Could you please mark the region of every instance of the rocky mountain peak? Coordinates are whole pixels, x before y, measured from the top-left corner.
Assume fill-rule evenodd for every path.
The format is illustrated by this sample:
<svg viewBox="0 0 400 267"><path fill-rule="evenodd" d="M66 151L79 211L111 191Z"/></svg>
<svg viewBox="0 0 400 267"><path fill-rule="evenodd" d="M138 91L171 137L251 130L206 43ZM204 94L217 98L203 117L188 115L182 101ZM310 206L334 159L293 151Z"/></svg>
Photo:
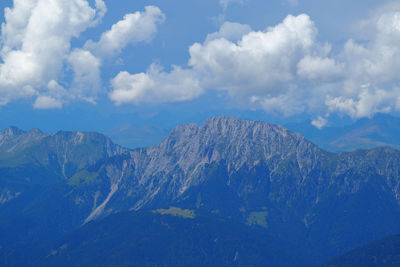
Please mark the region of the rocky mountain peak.
<svg viewBox="0 0 400 267"><path fill-rule="evenodd" d="M216 117L206 120L203 125L202 128L209 130L214 133L222 134L226 136L233 136L237 134L241 134L246 133L250 138L255 134L259 134L264 135L268 133L270 134L274 133L278 136L285 137L290 136L293 138L303 138L300 134L294 133L281 126L268 123L260 121L256 121L239 119L234 117L226 116L222 116L220 117Z"/></svg>
<svg viewBox="0 0 400 267"><path fill-rule="evenodd" d="M200 135L203 137L214 137L212 138L222 137L228 139L239 139L246 140L253 139L258 142L262 141L264 140L255 140L259 137L268 135L272 135L276 138L278 137L283 138L304 139L304 137L297 133L292 132L281 126L259 121L244 120L233 117L221 116L208 119L200 126L193 123L186 124L176 127L165 141L169 139L194 137L192 135Z"/></svg>
<svg viewBox="0 0 400 267"><path fill-rule="evenodd" d="M180 126L174 129L168 137L158 146L158 150L164 151L167 154L172 154L179 157L183 156L187 159L191 158L189 154L200 158L233 160L234 161L240 159L245 160L252 158L256 155L262 159L268 158L276 154L283 154L294 153L300 144L312 144L299 134L290 131L281 126L266 123L262 122L243 120L232 117L217 117L206 120L200 127L195 124L188 124Z"/></svg>
<svg viewBox="0 0 400 267"><path fill-rule="evenodd" d="M141 167L140 173L144 174L144 179L163 176L173 173L180 177L186 176L184 180L176 183L180 187L178 191L183 192L192 183L199 183L199 173L211 164L225 164L229 173L234 173L243 167L252 168L261 164L270 164L273 170L282 159L294 158L305 172L309 171L310 167L315 161L314 159L325 153L302 136L279 126L262 122L243 120L231 117L217 117L205 121L202 125L188 124L176 127L166 139L158 146L134 152L130 155L135 159L135 165ZM146 159L142 158L142 153L146 154Z"/></svg>
<svg viewBox="0 0 400 267"><path fill-rule="evenodd" d="M11 126L7 128L2 131L1 130L1 135L4 136L11 136L9 137L14 136L21 135L25 133L26 132L14 126Z"/></svg>

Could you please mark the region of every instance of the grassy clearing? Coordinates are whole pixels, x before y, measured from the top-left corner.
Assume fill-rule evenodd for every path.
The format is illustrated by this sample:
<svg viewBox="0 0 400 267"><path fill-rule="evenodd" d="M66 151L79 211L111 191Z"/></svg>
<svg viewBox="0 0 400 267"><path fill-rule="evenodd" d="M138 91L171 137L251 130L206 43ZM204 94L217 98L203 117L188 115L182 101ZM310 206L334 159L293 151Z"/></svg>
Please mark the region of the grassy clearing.
<svg viewBox="0 0 400 267"><path fill-rule="evenodd" d="M185 218L194 219L196 216L194 210L184 209L182 209L178 207L171 207L168 209L159 209L152 211L155 213L161 214L164 215L169 215L181 217Z"/></svg>
<svg viewBox="0 0 400 267"><path fill-rule="evenodd" d="M267 219L268 212L264 211L260 211L258 212L252 212L248 215L246 223L250 226L255 225L256 225L260 226L264 228L268 228Z"/></svg>
<svg viewBox="0 0 400 267"><path fill-rule="evenodd" d="M74 175L68 180L68 184L71 186L77 186L89 184L93 183L95 181L99 174L97 173L91 173L86 170L81 170L83 171L80 171Z"/></svg>

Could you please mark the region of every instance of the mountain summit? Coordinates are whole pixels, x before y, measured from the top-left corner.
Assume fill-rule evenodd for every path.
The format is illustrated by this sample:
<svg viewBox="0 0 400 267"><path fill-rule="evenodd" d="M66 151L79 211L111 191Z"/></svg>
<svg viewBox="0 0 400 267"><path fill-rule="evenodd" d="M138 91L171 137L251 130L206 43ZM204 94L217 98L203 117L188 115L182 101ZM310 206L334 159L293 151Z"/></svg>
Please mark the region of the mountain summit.
<svg viewBox="0 0 400 267"><path fill-rule="evenodd" d="M118 200L125 205L130 204L132 209L138 209L148 206L152 206L153 202L165 203L180 198L187 191L208 182L214 183L216 178L220 184L235 195L244 189L247 194L254 190L266 190L270 181L269 174L277 171L283 162L294 160L298 166L302 180L307 174L318 162L319 157L325 158L331 154L321 150L299 134L288 131L282 127L261 122L245 121L230 117L221 117L208 120L201 127L194 124L188 124L175 128L171 133L161 144L156 147L134 150L118 164L113 163L98 168L108 169L103 180L109 183L110 192L113 196L113 202ZM264 169L263 177L255 177L253 181L248 177L237 177L240 172L253 172L258 169ZM219 178L207 173L211 171L218 171L222 172ZM106 198L107 204L111 198ZM247 188L242 188L241 184Z"/></svg>

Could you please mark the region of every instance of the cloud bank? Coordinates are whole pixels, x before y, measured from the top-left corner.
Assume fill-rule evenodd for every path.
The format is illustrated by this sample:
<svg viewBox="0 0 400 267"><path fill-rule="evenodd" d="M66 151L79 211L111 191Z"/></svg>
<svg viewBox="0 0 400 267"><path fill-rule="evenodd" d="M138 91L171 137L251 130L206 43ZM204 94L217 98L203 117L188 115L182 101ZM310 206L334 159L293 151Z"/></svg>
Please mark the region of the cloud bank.
<svg viewBox="0 0 400 267"><path fill-rule="evenodd" d="M359 29L364 35L362 40L350 39L333 52L329 43L320 43L317 26L307 14L289 15L279 24L259 31L254 30L248 25L232 22L224 22L218 31L207 35L203 42L194 43L188 48L189 60L184 66L171 66L167 72L158 64L152 64L145 72L133 73L123 70L105 84L111 87L103 90L102 66L132 44L150 42L156 34L159 25L165 21L166 15L156 6L146 6L144 10L127 14L99 36L98 40L89 40L81 47L72 47L71 42L92 27L97 27L108 10L103 0L13 0L13 8L5 8L5 22L1 25L0 68L0 106L25 97L34 100L33 107L40 109L59 108L72 101L84 101L95 103L100 94L106 94L117 105L187 101L198 97L208 90L222 91L227 100L243 108L264 110L268 112L288 116L305 112L314 115L313 125L320 128L328 124L329 114L336 113L345 114L354 118L367 117L379 112L391 112L400 110L400 13L400 3L391 3L380 8L367 19L359 22ZM233 2L242 1L220 0L223 9Z"/></svg>
<svg viewBox="0 0 400 267"><path fill-rule="evenodd" d="M262 109L269 112L288 116L304 112L316 115L313 125L320 128L326 125L329 114L338 112L355 118L368 117L379 112L391 112L400 110L400 45L400 5L393 5L389 8L380 8L371 19L362 23L369 26L370 35L367 40L360 41L349 39L338 52L332 53L330 43L318 43L318 31L315 24L308 15L302 14L297 16L289 15L279 24L261 31L254 31L247 25L225 22L218 32L209 34L203 43L195 43L189 47L189 60L186 66L176 67L170 72L164 72L158 67L156 72L150 71L138 74L121 73L112 81L113 89L109 97L118 104L127 103L167 102L182 101L194 98L206 90L218 90L226 92L230 99L242 107L253 109ZM126 95L123 101L115 95L122 92ZM158 90L164 97L155 97ZM140 81L147 81L145 86L138 82L140 76ZM166 93L171 89L171 94Z"/></svg>
<svg viewBox="0 0 400 267"><path fill-rule="evenodd" d="M147 6L144 12L137 12L125 15L124 19L113 25L111 29L102 35L99 42L88 41L84 48L71 48L71 43L73 39L78 37L89 28L97 26L101 21L107 10L105 3L101 0L95 0L93 6L86 0L13 0L13 8L4 8L5 20L1 27L0 72L0 105L5 105L11 101L22 98L36 98L34 108L60 108L64 103L75 100L82 100L94 103L101 89L101 66L103 58L113 56L121 52L123 48L130 44L150 40L157 30L156 25L164 21L164 15L157 7ZM73 77L71 82L65 80L64 77L70 73Z"/></svg>

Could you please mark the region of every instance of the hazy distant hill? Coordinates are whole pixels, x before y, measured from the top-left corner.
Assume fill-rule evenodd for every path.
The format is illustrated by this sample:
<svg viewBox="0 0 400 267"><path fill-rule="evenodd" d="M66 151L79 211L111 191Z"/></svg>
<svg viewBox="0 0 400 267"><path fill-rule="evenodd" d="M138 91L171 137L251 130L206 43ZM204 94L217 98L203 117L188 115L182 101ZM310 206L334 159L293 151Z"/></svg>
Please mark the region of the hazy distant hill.
<svg viewBox="0 0 400 267"><path fill-rule="evenodd" d="M169 134L169 130L165 127L158 125L135 125L127 123L128 124L123 124L106 132L107 136L109 136L115 143L122 144L127 147L132 148L146 147L155 145L159 143Z"/></svg>
<svg viewBox="0 0 400 267"><path fill-rule="evenodd" d="M360 119L354 123L341 127L326 127L320 130L311 125L309 121L302 123L285 125L291 130L299 132L305 136L310 140L321 147L330 151L351 151L357 149L369 149L379 147L387 146L399 149L400 147L400 118L394 117L384 114L378 114L371 118L364 118Z"/></svg>

